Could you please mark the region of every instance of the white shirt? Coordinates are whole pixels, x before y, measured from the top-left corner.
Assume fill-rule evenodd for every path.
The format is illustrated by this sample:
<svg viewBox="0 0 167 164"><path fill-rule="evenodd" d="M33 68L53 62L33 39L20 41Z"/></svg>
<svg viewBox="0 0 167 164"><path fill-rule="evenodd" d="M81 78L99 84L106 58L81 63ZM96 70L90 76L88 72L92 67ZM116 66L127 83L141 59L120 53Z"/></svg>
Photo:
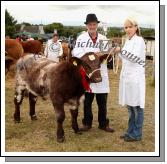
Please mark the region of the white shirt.
<svg viewBox="0 0 167 164"><path fill-rule="evenodd" d="M119 94L119 104L124 105L135 106L139 106L142 108L146 107L145 106L145 69L144 65L145 61L145 43L142 37L135 35L130 39L131 40L127 39L122 49L120 56L122 60L122 69L120 75Z"/></svg>
<svg viewBox="0 0 167 164"><path fill-rule="evenodd" d="M100 52L100 50L99 46L91 47L89 45L93 44L93 43L90 36L89 36L88 32L85 32L78 37L76 41L76 44L72 52L72 55L76 57L81 58L85 53L90 52ZM109 82L108 75L107 64L102 63L100 69L102 78L102 82L96 83L91 83L90 86L92 93L109 93L110 89L109 88ZM108 39L104 36L98 33L98 37L96 43L97 46L99 44L99 40L104 40Z"/></svg>
<svg viewBox="0 0 167 164"><path fill-rule="evenodd" d="M57 58L63 54L63 51L61 43L59 41L55 42L54 43L52 39L51 39L49 40L48 41L45 48L44 55L48 58L56 62L59 62L59 58Z"/></svg>

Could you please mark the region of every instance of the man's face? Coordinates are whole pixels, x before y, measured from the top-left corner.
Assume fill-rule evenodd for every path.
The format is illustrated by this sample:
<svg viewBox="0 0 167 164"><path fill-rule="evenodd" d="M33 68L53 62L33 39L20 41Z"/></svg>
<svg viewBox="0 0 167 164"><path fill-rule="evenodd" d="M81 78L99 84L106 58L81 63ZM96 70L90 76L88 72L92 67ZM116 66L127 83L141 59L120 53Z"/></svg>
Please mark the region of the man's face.
<svg viewBox="0 0 167 164"><path fill-rule="evenodd" d="M90 34L92 34L96 33L98 25L98 23L96 22L89 22L87 25L87 29Z"/></svg>

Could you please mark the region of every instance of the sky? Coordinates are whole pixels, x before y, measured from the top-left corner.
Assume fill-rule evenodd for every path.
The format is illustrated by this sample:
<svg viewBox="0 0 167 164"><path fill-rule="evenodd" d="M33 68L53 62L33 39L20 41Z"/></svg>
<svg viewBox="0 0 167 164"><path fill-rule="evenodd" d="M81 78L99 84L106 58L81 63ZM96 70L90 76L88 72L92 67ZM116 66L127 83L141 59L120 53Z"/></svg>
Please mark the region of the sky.
<svg viewBox="0 0 167 164"><path fill-rule="evenodd" d="M75 26L79 25L83 26L86 19L86 15L90 13L95 13L98 19L102 22L103 22L109 26L117 26L122 27L125 19L130 16L130 17L134 17L138 22L141 27L147 27L147 28L156 26L155 25L155 6L151 5L96 5L42 5L38 4L40 5L8 5L5 7L9 12L18 22L18 23L27 22L33 24L39 24L41 23L45 25L51 23L55 22L59 22L63 24L64 25L68 25Z"/></svg>

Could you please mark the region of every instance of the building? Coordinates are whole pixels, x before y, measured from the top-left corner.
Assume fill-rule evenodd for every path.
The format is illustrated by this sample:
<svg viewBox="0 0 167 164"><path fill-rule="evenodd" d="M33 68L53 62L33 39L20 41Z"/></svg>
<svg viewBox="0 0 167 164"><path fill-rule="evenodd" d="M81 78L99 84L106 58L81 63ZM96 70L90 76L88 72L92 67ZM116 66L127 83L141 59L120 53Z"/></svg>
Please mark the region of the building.
<svg viewBox="0 0 167 164"><path fill-rule="evenodd" d="M149 37L144 37L145 42L146 46L146 58L149 59L153 59L155 54L155 37L153 36L147 36Z"/></svg>
<svg viewBox="0 0 167 164"><path fill-rule="evenodd" d="M39 34L45 34L43 27L43 25L42 24L38 25L34 25L26 26L23 24L22 23L20 30L20 32L27 32Z"/></svg>

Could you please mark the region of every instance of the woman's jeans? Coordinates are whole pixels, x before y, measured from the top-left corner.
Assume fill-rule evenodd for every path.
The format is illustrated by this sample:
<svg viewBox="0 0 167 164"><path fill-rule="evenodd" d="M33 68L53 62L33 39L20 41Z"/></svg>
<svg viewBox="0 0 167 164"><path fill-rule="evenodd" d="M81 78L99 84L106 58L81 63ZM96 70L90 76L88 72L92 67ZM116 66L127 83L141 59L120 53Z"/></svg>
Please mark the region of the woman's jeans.
<svg viewBox="0 0 167 164"><path fill-rule="evenodd" d="M128 106L129 119L128 124L127 135L132 138L139 140L142 138L142 129L143 125L144 115L143 111L144 109L139 106L131 107L133 106Z"/></svg>

